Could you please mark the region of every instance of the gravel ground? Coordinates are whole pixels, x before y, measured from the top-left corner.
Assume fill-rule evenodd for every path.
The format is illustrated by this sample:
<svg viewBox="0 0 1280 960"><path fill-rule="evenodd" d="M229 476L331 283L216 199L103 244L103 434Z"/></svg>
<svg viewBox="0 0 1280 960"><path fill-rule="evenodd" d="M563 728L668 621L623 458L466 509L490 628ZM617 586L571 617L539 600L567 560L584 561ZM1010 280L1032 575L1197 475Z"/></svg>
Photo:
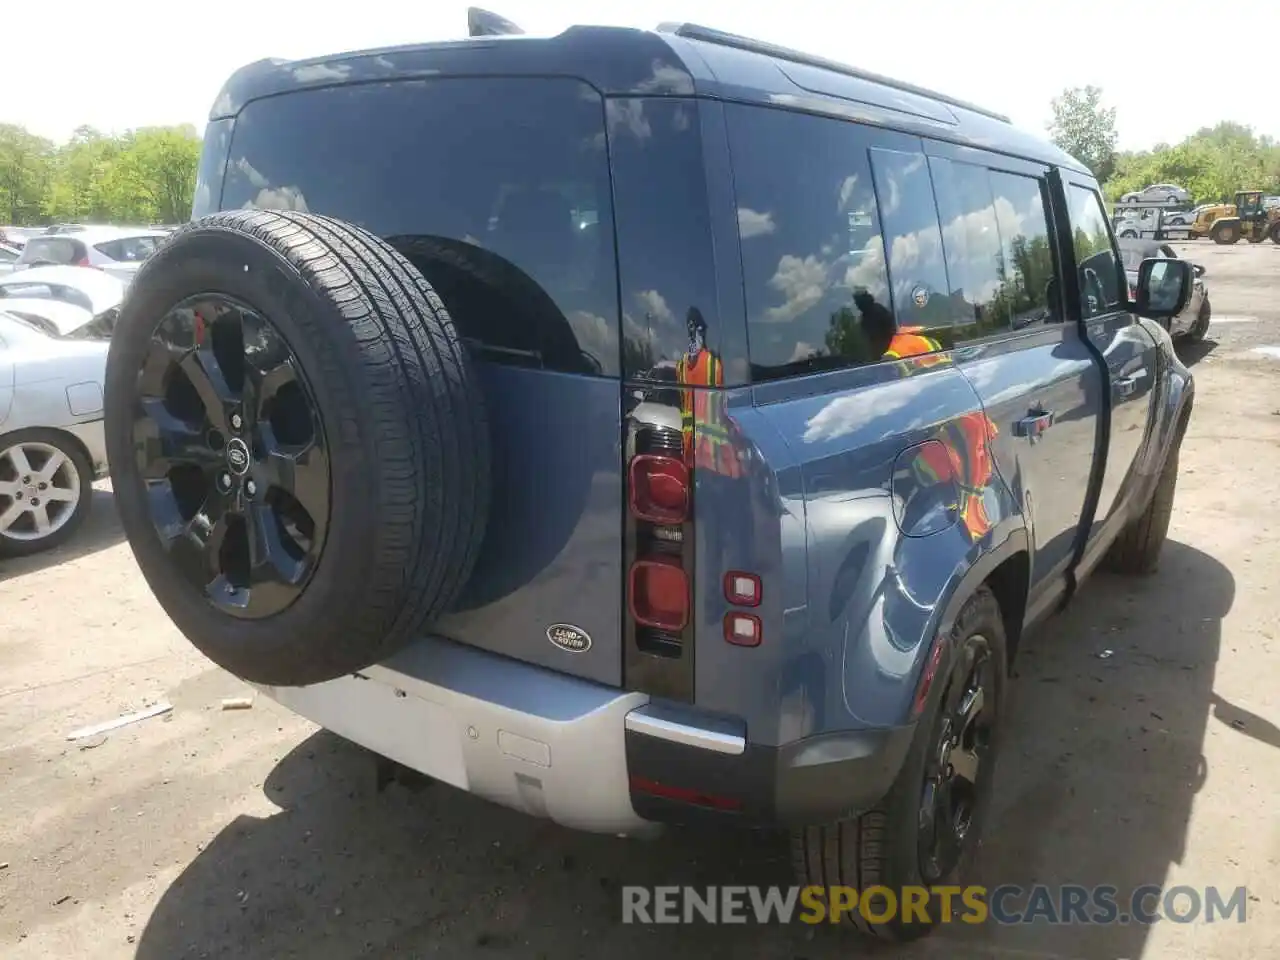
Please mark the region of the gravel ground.
<svg viewBox="0 0 1280 960"><path fill-rule="evenodd" d="M9 960L39 958L344 957L515 957L836 958L863 950L835 931L798 927L641 927L621 925L619 884L787 883L785 848L769 838L677 834L647 843L573 834L434 784L416 792L398 784L377 792L369 755L260 698L250 710L222 712L220 699L250 692L188 647L150 597L115 521L109 488L102 486L88 528L61 552L0 566L0 955ZM1217 324L1193 353L1199 397L1184 451L1170 542L1158 575L1139 582L1100 575L1085 587L1075 605L1024 642L997 784L997 803L977 868L983 883L1248 886L1247 922L948 928L915 948L871 950L876 957L1021 958L1139 958L1229 960L1273 955L1280 938L1280 650L1280 529L1266 501L1280 467L1280 246L1221 248L1202 242L1178 245L1206 267ZM78 744L65 741L68 731L168 699L174 711Z"/></svg>

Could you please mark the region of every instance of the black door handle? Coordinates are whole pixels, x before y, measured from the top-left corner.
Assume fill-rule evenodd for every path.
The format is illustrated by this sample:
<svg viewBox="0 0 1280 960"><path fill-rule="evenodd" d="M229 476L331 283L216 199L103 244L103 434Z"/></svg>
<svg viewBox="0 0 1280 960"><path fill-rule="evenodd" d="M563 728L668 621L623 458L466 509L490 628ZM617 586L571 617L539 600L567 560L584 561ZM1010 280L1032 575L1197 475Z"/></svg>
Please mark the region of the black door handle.
<svg viewBox="0 0 1280 960"><path fill-rule="evenodd" d="M1025 417L1015 422L1014 427L1014 436L1037 438L1050 428L1055 421L1054 411L1034 410Z"/></svg>

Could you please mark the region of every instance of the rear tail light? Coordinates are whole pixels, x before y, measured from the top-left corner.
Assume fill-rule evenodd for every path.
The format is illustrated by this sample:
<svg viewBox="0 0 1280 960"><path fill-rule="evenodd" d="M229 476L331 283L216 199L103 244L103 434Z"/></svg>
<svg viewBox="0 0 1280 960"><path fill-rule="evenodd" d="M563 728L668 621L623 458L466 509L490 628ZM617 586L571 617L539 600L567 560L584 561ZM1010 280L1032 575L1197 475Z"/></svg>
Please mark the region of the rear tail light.
<svg viewBox="0 0 1280 960"><path fill-rule="evenodd" d="M647 522L664 525L682 524L688 516L690 498L690 480L688 468L683 462L673 457L648 454L642 454L633 458L630 468L629 484L630 506L634 517Z"/></svg>
<svg viewBox="0 0 1280 960"><path fill-rule="evenodd" d="M676 558L657 557L635 561L630 570L629 596L632 616L638 624L673 633L681 632L688 622L690 602L688 577Z"/></svg>
<svg viewBox="0 0 1280 960"><path fill-rule="evenodd" d="M724 639L731 644L749 647L759 646L762 640L763 631L761 619L754 615L735 611L725 615L724 622Z"/></svg>
<svg viewBox="0 0 1280 960"><path fill-rule="evenodd" d="M731 571L724 576L724 586L725 598L729 603L740 606L755 607L759 606L762 596L762 586L760 578L754 574L736 571Z"/></svg>

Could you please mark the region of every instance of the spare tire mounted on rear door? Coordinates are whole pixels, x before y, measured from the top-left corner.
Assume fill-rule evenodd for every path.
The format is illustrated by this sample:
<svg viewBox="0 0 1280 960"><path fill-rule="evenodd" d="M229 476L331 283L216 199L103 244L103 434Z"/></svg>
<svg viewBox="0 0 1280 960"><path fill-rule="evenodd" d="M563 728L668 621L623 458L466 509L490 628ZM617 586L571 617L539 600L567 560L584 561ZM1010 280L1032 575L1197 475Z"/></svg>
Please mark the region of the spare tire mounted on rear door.
<svg viewBox="0 0 1280 960"><path fill-rule="evenodd" d="M144 576L163 608L192 643L218 664L251 682L289 686L324 681L367 667L413 639L458 597L479 551L489 507L489 438L481 391L451 319L422 274L389 246L364 230L328 218L272 211L238 211L212 215L183 227L139 269L112 339L106 379L107 444L115 494L125 532Z"/></svg>

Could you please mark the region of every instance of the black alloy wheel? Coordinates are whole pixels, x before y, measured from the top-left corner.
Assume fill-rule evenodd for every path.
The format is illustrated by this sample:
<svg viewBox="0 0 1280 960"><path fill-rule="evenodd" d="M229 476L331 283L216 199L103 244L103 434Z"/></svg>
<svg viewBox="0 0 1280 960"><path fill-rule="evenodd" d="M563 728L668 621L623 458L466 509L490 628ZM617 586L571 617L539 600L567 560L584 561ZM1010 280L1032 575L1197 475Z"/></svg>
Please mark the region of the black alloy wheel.
<svg viewBox="0 0 1280 960"><path fill-rule="evenodd" d="M950 875L960 862L976 819L977 805L983 795L979 783L986 770L994 732L995 675L997 667L986 639L976 634L968 637L956 652L935 723L935 734L927 755L918 811L918 836L921 878L928 884L937 884Z"/></svg>
<svg viewBox="0 0 1280 960"><path fill-rule="evenodd" d="M220 294L202 294L181 301L164 316L154 330L139 374L133 434L138 468L145 483L151 520L181 576L216 608L240 618L259 619L280 613L299 597L321 559L330 512L330 466L324 434L314 397L290 348L270 322L247 304Z"/></svg>

